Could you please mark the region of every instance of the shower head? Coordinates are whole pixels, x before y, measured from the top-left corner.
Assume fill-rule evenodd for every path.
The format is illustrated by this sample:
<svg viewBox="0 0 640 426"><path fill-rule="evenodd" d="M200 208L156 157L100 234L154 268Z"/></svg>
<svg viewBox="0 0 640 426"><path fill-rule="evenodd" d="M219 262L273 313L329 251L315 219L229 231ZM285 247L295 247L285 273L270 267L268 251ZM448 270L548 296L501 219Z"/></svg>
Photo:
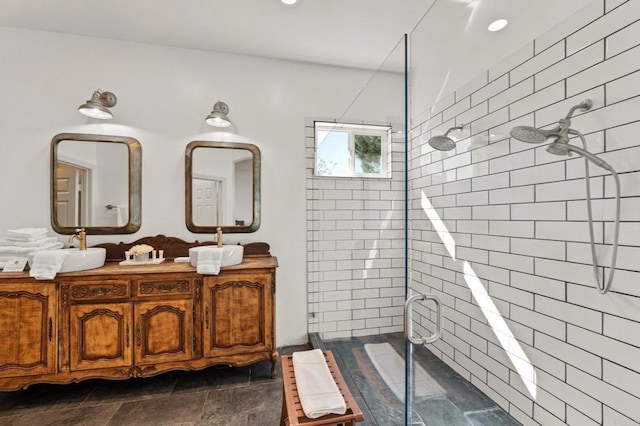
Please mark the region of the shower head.
<svg viewBox="0 0 640 426"><path fill-rule="evenodd" d="M511 129L510 134L512 137L523 142L532 143L544 143L547 139L555 137L557 138L556 142L564 142L568 141L567 132L571 124L570 119L575 111L578 110L587 111L594 105L590 99L586 99L582 103L572 106L565 118L559 120L558 124L554 129L548 130L544 130L539 128L527 126L517 126ZM562 155L567 155L563 153Z"/></svg>
<svg viewBox="0 0 640 426"><path fill-rule="evenodd" d="M451 138L447 136L442 136L441 135L430 138L428 142L431 147L437 150L444 151L448 151L453 150L455 146L455 142Z"/></svg>
<svg viewBox="0 0 640 426"><path fill-rule="evenodd" d="M437 150L444 151L449 151L455 149L455 141L447 135L452 131L457 130L462 130L464 126L462 123L460 126L453 127L447 130L447 132L443 135L438 135L433 137L428 140L428 144L433 148Z"/></svg>
<svg viewBox="0 0 640 426"><path fill-rule="evenodd" d="M545 130L533 127L527 126L518 126L511 129L510 136L523 142L532 143L541 143L545 142L548 138L552 137L558 134L558 130Z"/></svg>

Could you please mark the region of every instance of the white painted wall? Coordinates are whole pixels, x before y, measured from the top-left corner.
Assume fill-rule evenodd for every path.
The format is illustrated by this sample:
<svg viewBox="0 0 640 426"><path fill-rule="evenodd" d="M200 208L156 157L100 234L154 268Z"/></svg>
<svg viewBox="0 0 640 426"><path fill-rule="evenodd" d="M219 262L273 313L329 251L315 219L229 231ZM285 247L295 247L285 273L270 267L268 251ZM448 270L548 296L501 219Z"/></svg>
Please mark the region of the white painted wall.
<svg viewBox="0 0 640 426"><path fill-rule="evenodd" d="M370 72L127 42L31 31L0 27L0 127L2 134L0 161L0 201L0 236L8 229L23 227L49 227L49 150L52 137L61 132L91 133L130 136L141 141L143 157L142 186L142 227L136 234L119 236L88 236L89 243L132 241L141 237L160 233L189 240L209 240L213 236L192 234L186 230L184 215L184 154L187 143L193 140L241 141L257 144L262 152L262 225L257 233L225 237L228 242L267 241L280 264L277 274L277 344L282 345L306 342L307 324L306 316L305 169L305 124L308 117L338 117L370 78ZM119 102L113 109L114 118L106 123L80 115L76 110L97 88L114 92ZM217 132L203 121L218 98L227 103L234 126L227 132Z"/></svg>
<svg viewBox="0 0 640 426"><path fill-rule="evenodd" d="M427 112L415 111L411 149L412 221L412 288L436 294L443 300L444 337L429 348L524 425L637 425L640 413L640 191L640 1L594 0L580 11L432 106ZM620 243L616 276L609 293L601 296L595 288L589 245L583 159L552 156L543 146L524 143L509 137L509 130L518 124L549 128L586 97L594 100L593 109L575 116L572 127L586 135L589 150L609 162L620 174L622 189ZM615 186L610 173L591 166L598 265L609 266L612 249ZM463 122L465 130L451 134L459 140L454 152L435 152L427 143L429 138ZM424 308L415 331L432 332L434 313ZM450 243L438 229L434 212L448 230ZM430 75L418 68L411 70L414 80Z"/></svg>

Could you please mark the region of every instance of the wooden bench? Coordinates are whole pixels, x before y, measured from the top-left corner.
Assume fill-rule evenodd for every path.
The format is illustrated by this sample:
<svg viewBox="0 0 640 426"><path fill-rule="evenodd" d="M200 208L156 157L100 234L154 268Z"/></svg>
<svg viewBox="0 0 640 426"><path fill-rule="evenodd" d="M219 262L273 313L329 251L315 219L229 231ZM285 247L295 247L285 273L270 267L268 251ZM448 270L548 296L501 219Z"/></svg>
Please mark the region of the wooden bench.
<svg viewBox="0 0 640 426"><path fill-rule="evenodd" d="M288 426L303 425L307 426L338 425L352 426L357 422L363 421L364 417L348 388L338 368L331 350L323 351L328 366L333 378L345 401L347 409L345 414L340 415L332 414L313 419L307 418L301 406L295 379L292 359L291 355L282 356L281 361L283 377L283 392L281 422L281 426Z"/></svg>

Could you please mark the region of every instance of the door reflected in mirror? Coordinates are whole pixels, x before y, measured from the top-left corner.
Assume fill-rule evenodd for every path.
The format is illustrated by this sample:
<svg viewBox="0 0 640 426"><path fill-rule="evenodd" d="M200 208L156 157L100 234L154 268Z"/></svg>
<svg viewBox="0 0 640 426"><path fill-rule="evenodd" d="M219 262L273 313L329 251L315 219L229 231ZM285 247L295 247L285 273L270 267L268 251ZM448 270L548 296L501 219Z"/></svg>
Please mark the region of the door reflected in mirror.
<svg viewBox="0 0 640 426"><path fill-rule="evenodd" d="M260 152L257 146L251 144L193 141L187 147L185 159L186 205L186 224L190 231L200 233L215 233L217 227L221 227L223 232L228 233L253 232L258 229L260 221L260 200L259 196L260 180Z"/></svg>
<svg viewBox="0 0 640 426"><path fill-rule="evenodd" d="M132 138L113 136L78 134L59 134L52 140L52 190L52 227L58 233L69 234L82 227L90 234L110 234L133 233L140 227L140 185L141 151L139 142Z"/></svg>

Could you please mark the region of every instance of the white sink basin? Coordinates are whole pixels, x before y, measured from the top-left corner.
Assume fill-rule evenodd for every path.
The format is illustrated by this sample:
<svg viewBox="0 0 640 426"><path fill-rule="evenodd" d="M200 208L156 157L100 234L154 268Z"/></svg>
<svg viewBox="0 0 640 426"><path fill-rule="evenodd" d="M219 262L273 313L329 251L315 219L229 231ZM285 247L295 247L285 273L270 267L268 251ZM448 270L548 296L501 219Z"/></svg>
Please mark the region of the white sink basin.
<svg viewBox="0 0 640 426"><path fill-rule="evenodd" d="M221 264L221 267L236 265L241 263L243 258L244 247L241 245L223 245L222 249L223 249ZM197 262L198 252L204 249L211 248L217 246L200 246L189 249L189 257L191 265L195 267L197 266Z"/></svg>
<svg viewBox="0 0 640 426"><path fill-rule="evenodd" d="M105 264L106 252L106 248L88 248L82 251L77 248L60 249L60 250L67 253L63 261L61 268L59 272L70 272L87 270L101 267ZM31 265L33 261L33 255L29 255L29 265Z"/></svg>

